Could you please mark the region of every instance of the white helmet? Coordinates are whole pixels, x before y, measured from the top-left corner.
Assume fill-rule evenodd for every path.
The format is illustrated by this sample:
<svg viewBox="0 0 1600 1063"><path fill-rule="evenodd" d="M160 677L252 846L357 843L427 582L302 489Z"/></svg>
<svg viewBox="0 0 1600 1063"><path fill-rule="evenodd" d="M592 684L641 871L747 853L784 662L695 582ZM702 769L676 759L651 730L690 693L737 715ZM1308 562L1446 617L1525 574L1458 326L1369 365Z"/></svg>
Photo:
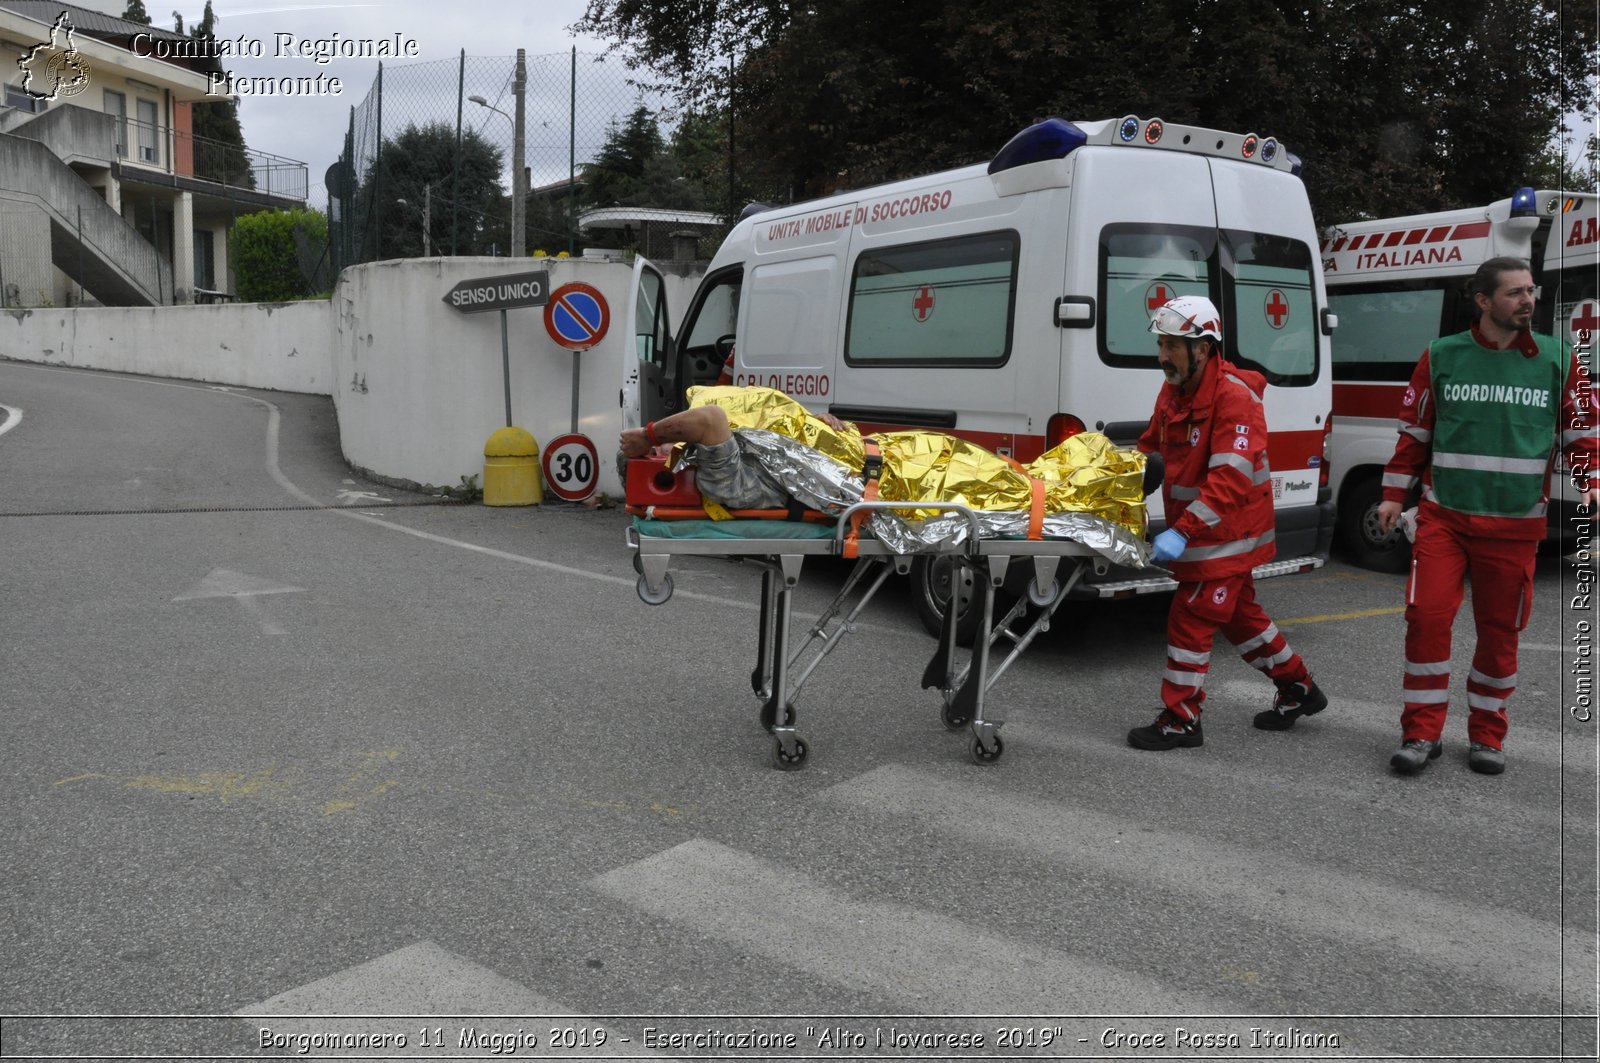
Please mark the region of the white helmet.
<svg viewBox="0 0 1600 1063"><path fill-rule="evenodd" d="M1207 297L1193 295L1182 295L1169 300L1156 310L1152 316L1148 330L1153 333L1195 339L1208 336L1218 343L1222 341L1220 313Z"/></svg>

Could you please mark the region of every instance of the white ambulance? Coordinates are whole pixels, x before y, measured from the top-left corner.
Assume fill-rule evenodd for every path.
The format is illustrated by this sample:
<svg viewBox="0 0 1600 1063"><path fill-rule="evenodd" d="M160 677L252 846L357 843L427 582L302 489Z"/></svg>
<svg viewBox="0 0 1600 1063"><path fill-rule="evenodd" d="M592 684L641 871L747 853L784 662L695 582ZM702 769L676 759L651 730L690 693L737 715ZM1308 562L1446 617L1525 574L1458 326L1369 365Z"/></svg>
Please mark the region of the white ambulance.
<svg viewBox="0 0 1600 1063"><path fill-rule="evenodd" d="M783 207L749 209L718 250L674 340L654 267L641 262L633 324L640 361L624 370L624 423L636 425L679 409L685 387L715 381L730 350L735 350L734 383L779 388L811 407L857 422L864 431L921 428L956 434L1025 463L1075 431L1096 430L1129 445L1147 424L1162 379L1147 326L1151 310L1177 294L1208 295L1224 314L1226 357L1265 376L1279 557L1260 576L1311 569L1325 560L1333 529L1323 464L1331 391L1328 316L1315 228L1296 159L1274 138L1176 125L1132 116L1091 122L1044 121L1015 135L990 162ZM1174 584L1122 571L1080 589L1083 596L1119 596L1170 589ZM948 591L948 574L935 564L914 570L925 618ZM1152 534L1163 527L1159 496L1151 497Z"/></svg>
<svg viewBox="0 0 1600 1063"><path fill-rule="evenodd" d="M1381 534L1376 519L1381 473L1395 448L1401 395L1420 356L1433 339L1466 330L1474 318L1466 284L1477 267L1488 258L1505 255L1528 259L1543 290L1535 311L1533 330L1578 342L1579 330L1600 328L1600 228L1600 195L1525 188L1488 206L1343 224L1326 229L1321 248L1329 302L1340 324L1333 346L1333 427L1331 447L1331 484L1337 507L1339 540L1359 564L1381 571L1403 572L1409 561L1409 545L1400 533ZM1558 528L1576 497L1558 459L1552 478L1551 527Z"/></svg>

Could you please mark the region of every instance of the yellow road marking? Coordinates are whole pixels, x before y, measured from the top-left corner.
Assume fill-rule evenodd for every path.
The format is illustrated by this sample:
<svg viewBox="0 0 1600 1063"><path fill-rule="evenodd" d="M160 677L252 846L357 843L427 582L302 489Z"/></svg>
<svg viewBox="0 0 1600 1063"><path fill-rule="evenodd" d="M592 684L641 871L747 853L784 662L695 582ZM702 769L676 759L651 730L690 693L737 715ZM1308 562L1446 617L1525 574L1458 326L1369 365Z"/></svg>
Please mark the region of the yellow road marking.
<svg viewBox="0 0 1600 1063"><path fill-rule="evenodd" d="M1280 628L1297 625L1334 621L1358 619L1401 614L1405 611L1406 606L1395 606L1341 613L1316 615L1305 617L1282 619L1275 621Z"/></svg>

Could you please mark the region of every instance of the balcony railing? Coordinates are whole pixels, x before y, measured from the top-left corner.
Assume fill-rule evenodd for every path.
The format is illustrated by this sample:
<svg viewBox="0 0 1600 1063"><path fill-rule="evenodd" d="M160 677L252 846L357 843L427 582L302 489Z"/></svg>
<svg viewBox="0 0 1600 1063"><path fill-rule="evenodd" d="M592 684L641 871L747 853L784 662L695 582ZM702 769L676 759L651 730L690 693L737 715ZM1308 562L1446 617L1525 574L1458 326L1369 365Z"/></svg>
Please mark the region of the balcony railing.
<svg viewBox="0 0 1600 1063"><path fill-rule="evenodd" d="M304 202L309 190L308 167L301 162L159 125L69 105L62 105L12 130L15 134L44 142L57 156L69 162L122 163L132 167L189 177L226 186Z"/></svg>

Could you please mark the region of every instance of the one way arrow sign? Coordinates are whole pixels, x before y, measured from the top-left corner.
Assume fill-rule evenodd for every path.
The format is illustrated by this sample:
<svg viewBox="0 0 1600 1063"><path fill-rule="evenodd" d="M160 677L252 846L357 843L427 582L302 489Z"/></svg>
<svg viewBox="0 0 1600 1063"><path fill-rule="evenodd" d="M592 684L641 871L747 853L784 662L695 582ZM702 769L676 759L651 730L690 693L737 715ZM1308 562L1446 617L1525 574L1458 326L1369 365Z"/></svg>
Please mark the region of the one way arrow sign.
<svg viewBox="0 0 1600 1063"><path fill-rule="evenodd" d="M549 290L548 271L541 270L522 273L462 280L443 296L443 301L464 314L524 307L542 306L547 303Z"/></svg>

